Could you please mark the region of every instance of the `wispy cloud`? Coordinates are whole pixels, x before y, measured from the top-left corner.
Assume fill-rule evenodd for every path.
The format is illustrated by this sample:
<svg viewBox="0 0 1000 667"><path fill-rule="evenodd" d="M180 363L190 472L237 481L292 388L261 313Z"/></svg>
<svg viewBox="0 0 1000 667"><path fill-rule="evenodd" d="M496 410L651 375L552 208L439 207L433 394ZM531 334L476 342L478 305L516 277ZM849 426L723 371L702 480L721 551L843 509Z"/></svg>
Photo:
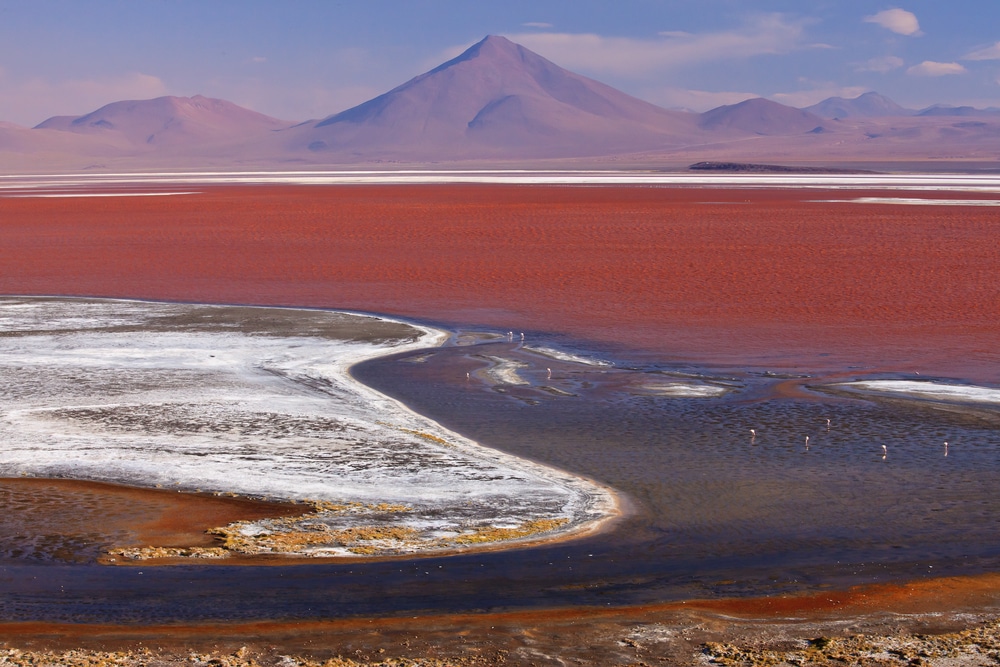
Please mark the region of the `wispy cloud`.
<svg viewBox="0 0 1000 667"><path fill-rule="evenodd" d="M680 68L700 63L724 61L771 54L782 54L808 47L803 41L804 25L802 21L791 20L779 13L756 17L738 29L707 33L665 32L647 39L607 36L591 33L534 32L506 35L511 39L569 69L622 76L637 77L659 70Z"/></svg>
<svg viewBox="0 0 1000 667"><path fill-rule="evenodd" d="M967 71L965 67L958 63L953 62L947 63L929 61L925 61L917 65L907 68L906 73L911 75L937 77L951 75L963 74Z"/></svg>
<svg viewBox="0 0 1000 667"><path fill-rule="evenodd" d="M966 55L961 59L965 60L971 60L975 61L986 60L1000 60L1000 41L991 46L975 50Z"/></svg>
<svg viewBox="0 0 1000 667"><path fill-rule="evenodd" d="M898 69L905 64L903 59L896 56L885 56L871 59L864 63L856 67L856 71L863 72L873 72L884 73Z"/></svg>
<svg viewBox="0 0 1000 667"><path fill-rule="evenodd" d="M663 107L673 109L682 109L700 112L721 106L734 104L760 96L754 93L737 91L707 91L691 89L671 88L661 88L656 90L645 91L641 94L641 98Z"/></svg>
<svg viewBox="0 0 1000 667"><path fill-rule="evenodd" d="M540 22L526 22L521 24L524 27L542 29L549 29L553 27L552 23Z"/></svg>
<svg viewBox="0 0 1000 667"><path fill-rule="evenodd" d="M895 33L908 36L917 36L922 35L917 17L911 12L898 8L894 8L885 10L864 18L865 22L877 24Z"/></svg>
<svg viewBox="0 0 1000 667"><path fill-rule="evenodd" d="M853 99L868 91L869 88L853 86L840 86L833 84L825 84L818 87L806 90L784 93L777 93L771 96L773 100L789 106L800 108L810 106L831 97L841 97L847 99Z"/></svg>
<svg viewBox="0 0 1000 667"><path fill-rule="evenodd" d="M648 91L641 97L666 108L679 108L700 112L721 106L736 104L748 99L760 97L759 93L739 91L707 91L691 89L667 88L654 91ZM838 96L846 98L853 98L868 91L865 87L845 87L830 83L816 83L814 87L805 90L769 95L769 98L782 104L799 108L811 105L830 97Z"/></svg>
<svg viewBox="0 0 1000 667"><path fill-rule="evenodd" d="M160 78L147 74L136 72L108 78L78 79L57 81L39 78L16 81L7 76L0 80L0 119L9 120L27 125L34 125L54 114L63 115L77 115L87 113L112 102L128 99L147 99L168 94L168 87Z"/></svg>
<svg viewBox="0 0 1000 667"><path fill-rule="evenodd" d="M251 58L250 58L249 62L257 64L267 62L267 58L263 56L255 56Z"/></svg>

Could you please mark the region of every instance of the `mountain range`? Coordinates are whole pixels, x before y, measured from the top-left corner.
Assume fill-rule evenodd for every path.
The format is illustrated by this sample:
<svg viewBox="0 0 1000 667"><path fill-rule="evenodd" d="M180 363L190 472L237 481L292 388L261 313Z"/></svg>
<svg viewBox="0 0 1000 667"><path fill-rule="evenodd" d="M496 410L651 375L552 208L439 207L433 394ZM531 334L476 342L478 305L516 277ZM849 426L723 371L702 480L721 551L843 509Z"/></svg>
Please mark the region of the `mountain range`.
<svg viewBox="0 0 1000 667"><path fill-rule="evenodd" d="M318 120L296 122L273 118L222 100L198 96L115 102L82 116L55 116L31 128L0 122L0 172L13 173L62 169L299 167L397 163L411 164L448 163L471 166L539 163L667 166L707 160L774 161L841 164L845 163L953 161L995 163L1000 153L1000 110L938 105L921 110L906 109L873 91L852 99L833 97L800 110L761 97L699 113L664 109L567 70L504 37L489 36L453 59L365 103Z"/></svg>

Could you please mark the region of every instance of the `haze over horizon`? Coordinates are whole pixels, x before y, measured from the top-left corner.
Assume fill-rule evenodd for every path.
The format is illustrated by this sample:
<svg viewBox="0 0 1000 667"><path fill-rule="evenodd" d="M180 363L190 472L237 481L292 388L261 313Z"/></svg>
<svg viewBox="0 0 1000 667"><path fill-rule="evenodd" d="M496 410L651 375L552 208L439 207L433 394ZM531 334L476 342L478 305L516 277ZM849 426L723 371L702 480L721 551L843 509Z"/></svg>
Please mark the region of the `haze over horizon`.
<svg viewBox="0 0 1000 667"><path fill-rule="evenodd" d="M273 117L297 121L324 118L367 100L456 55L489 33L503 35L563 66L660 106L701 111L759 96L801 108L834 96L852 98L872 89L911 109L939 103L984 107L1000 106L1000 5L958 0L945 6L925 0L883 5L859 0L799 2L792 0L756 0L751 8L736 0L708 0L667 3L635 1L613 6L592 0L569 4L550 1L468 5L457 1L350 3L301 2L281 7L267 1L201 3L190 1L137 3L103 0L83 4L68 0L0 1L0 120L32 127L54 115L83 115L113 101L199 94L225 99Z"/></svg>

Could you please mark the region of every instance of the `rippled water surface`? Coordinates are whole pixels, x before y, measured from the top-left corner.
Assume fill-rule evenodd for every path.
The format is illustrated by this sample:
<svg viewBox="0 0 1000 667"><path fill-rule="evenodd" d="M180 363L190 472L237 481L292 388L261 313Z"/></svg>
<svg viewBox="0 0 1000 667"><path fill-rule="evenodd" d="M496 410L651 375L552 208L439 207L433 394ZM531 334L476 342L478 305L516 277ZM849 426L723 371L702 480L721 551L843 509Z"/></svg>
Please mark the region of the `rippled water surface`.
<svg viewBox="0 0 1000 667"><path fill-rule="evenodd" d="M993 536L1000 520L998 413L987 409L913 401L869 400L828 393L821 378L780 378L751 374L713 378L732 391L720 398L681 398L652 395L645 388L664 383L662 371L557 368L550 379L543 367L521 374L538 378L534 387L485 389L446 380L456 365L480 363L469 351L451 347L423 364L376 362L357 373L362 379L403 398L417 409L496 447L583 473L626 493L635 512L608 540L608 548L646 562L658 574L671 571L675 562L699 559L698 571L708 572L738 562L796 568L848 564L869 569L964 569L996 556ZM551 386L572 396L544 391Z"/></svg>

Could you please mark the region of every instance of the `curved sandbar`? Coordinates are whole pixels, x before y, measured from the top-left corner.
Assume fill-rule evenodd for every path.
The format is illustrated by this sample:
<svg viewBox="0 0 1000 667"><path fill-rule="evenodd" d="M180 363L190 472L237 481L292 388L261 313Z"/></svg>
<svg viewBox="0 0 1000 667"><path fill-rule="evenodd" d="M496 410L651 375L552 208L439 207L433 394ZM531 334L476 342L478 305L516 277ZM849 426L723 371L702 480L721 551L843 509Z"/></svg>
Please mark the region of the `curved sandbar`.
<svg viewBox="0 0 1000 667"><path fill-rule="evenodd" d="M945 402L986 404L1000 406L1000 389L973 385L948 383L925 380L860 380L850 382L834 384L833 387L871 394L913 398Z"/></svg>
<svg viewBox="0 0 1000 667"><path fill-rule="evenodd" d="M412 554L557 538L592 530L618 512L613 492L573 475L480 446L352 379L348 369L364 359L444 344L446 332L380 317L329 311L153 303L135 301L8 297L0 300L0 476L62 477L310 503L313 510L301 517L254 520L219 528L223 547L205 550L119 550L127 558L279 553L306 556L343 556Z"/></svg>

